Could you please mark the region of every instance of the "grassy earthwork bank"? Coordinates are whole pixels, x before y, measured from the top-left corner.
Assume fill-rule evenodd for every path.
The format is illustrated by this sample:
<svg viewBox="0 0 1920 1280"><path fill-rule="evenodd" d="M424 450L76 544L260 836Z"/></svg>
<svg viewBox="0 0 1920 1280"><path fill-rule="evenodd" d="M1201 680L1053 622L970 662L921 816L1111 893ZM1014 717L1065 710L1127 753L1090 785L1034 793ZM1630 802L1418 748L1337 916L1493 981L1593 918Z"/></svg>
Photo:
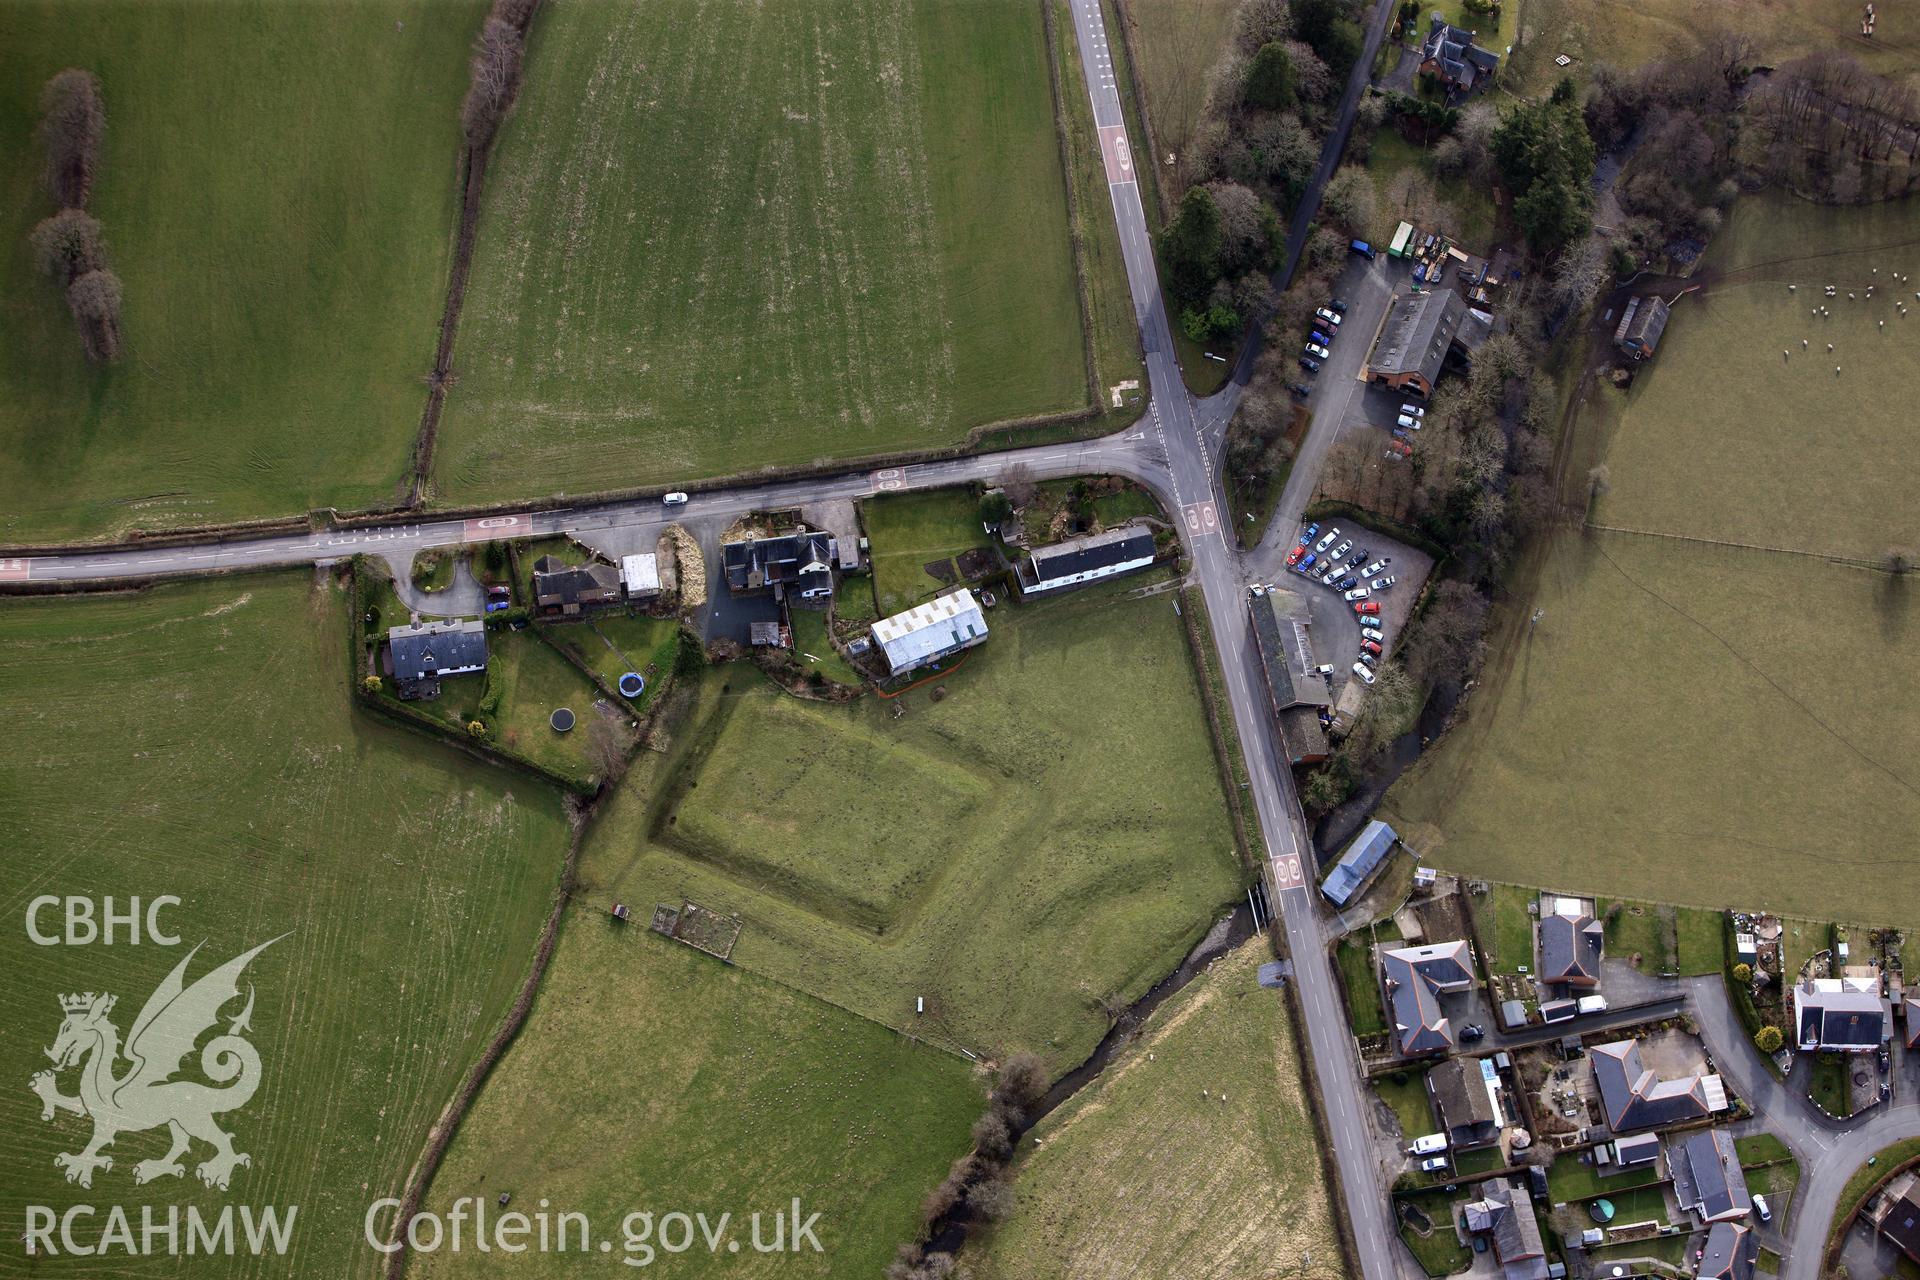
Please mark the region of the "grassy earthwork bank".
<svg viewBox="0 0 1920 1280"><path fill-rule="evenodd" d="M1268 953L1258 938L1231 953L1160 1008L1093 1086L1047 1117L1023 1143L1015 1184L1017 1203L1007 1220L983 1235L965 1256L983 1280L1149 1276L1227 1277L1264 1274L1284 1259L1284 1274L1306 1280L1330 1280L1343 1274L1330 1201L1296 1058L1296 1032L1281 992L1259 988L1255 969Z"/></svg>
<svg viewBox="0 0 1920 1280"><path fill-rule="evenodd" d="M1081 408L1087 403L1083 346L1041 11L1018 0L704 7L679 0L664 5L554 4L538 19L524 93L498 145L460 338L461 381L449 397L435 476L439 496L463 502L555 490L575 493L958 443L978 424Z"/></svg>
<svg viewBox="0 0 1920 1280"><path fill-rule="evenodd" d="M173 1L72 4L11 2L0 52L0 449L0 541L52 540L381 503L393 497L420 415L456 205L457 118L469 48L486 6L473 1L353 0L337 5L288 4L249 9ZM113 268L124 282L124 359L109 367L88 365L58 287L34 271L25 237L53 208L40 176L39 93L48 76L69 65L94 70L101 82L108 124L89 211L103 223Z"/></svg>
<svg viewBox="0 0 1920 1280"><path fill-rule="evenodd" d="M373 1198L396 1193L431 1124L516 995L555 889L569 834L556 793L356 712L340 653L344 593L305 574L232 577L109 597L14 601L0 608L0 704L11 734L0 777L12 813L0 840L12 876L5 907L16 923L0 943L10 976L0 1007L18 1034L0 1048L0 1066L22 1086L0 1092L0 1122L13 1137L0 1157L0 1215L20 1224L23 1205L120 1204L139 1222L140 1206L194 1205L208 1215L233 1202L299 1207L288 1256L271 1258L274 1273L370 1276L381 1261L362 1241L362 1217ZM187 981L272 938L241 981L253 991L250 1037L265 1067L258 1095L218 1119L253 1163L235 1170L227 1193L203 1188L193 1169L212 1149L196 1142L184 1176L135 1185L134 1165L166 1153L165 1131L123 1133L89 1190L64 1183L53 1157L86 1144L87 1122L68 1114L43 1123L40 1102L25 1087L60 1025L60 992L108 991L119 999L109 1018L125 1036L149 995L195 945ZM20 926L30 898L41 895L181 900L160 917L180 946L35 947ZM199 1275L262 1275L258 1258L200 1258ZM57 911L40 922L58 933Z"/></svg>
<svg viewBox="0 0 1920 1280"><path fill-rule="evenodd" d="M710 1225L729 1212L739 1249L651 1255L678 1275L876 1276L897 1244L917 1230L919 1200L968 1144L967 1130L984 1102L984 1084L965 1060L911 1040L772 979L729 966L645 928L646 902L629 925L612 921L602 894L587 893L569 909L554 960L529 1023L490 1080L432 1184L425 1207L442 1213L460 1196L495 1201L502 1191L588 1215L597 1241L611 1239L615 1257L638 1265L669 1236L647 1235L629 1213L705 1213ZM418 1276L574 1274L585 1264L579 1253L511 1254L419 1256L408 1270ZM757 1254L750 1215L760 1213L762 1243L798 1194L803 1217L818 1212L819 1252Z"/></svg>
<svg viewBox="0 0 1920 1280"><path fill-rule="evenodd" d="M1796 918L1913 920L1920 900L1893 875L1920 817L1920 690L1893 675L1920 660L1920 595L1908 580L1824 558L1836 554L1873 559L1880 547L1920 541L1913 504L1900 496L1920 481L1898 436L1897 370L1917 371L1920 317L1873 323L1881 296L1847 302L1845 290L1920 264L1920 252L1891 246L1898 210L1824 210L1772 201L1738 208L1704 266L1708 289L1677 304L1659 355L1628 393L1596 388L1579 430L1600 430L1610 485L1595 518L1681 537L1584 530L1557 532L1513 609L1524 611L1512 643L1493 657L1462 722L1390 791L1384 810L1400 831L1445 867L1495 879L1537 880L1543 833L1579 833L1550 843L1559 887L1699 907L1762 906ZM1867 351L1838 378L1799 351L1800 330ZM1697 929L1682 927L1682 968L1697 968L1711 949ZM1714 545L1701 538L1763 542L1813 553L1796 555ZM1857 886L1868 881L1889 886L1864 903ZM1806 312L1822 304L1835 318L1816 323ZM1841 297L1821 298L1825 281L1837 281Z"/></svg>
<svg viewBox="0 0 1920 1280"><path fill-rule="evenodd" d="M744 667L717 670L673 693L655 742L667 750L643 753L588 840L580 871L584 896L642 904L691 900L747 920L732 961L892 1027L983 1054L1033 1047L1057 1070L1082 1061L1107 1027L1106 1006L1135 998L1177 962L1241 882L1180 623L1165 598L1133 600L1118 586L988 614L991 638L945 678L900 697L836 705L793 700Z"/></svg>

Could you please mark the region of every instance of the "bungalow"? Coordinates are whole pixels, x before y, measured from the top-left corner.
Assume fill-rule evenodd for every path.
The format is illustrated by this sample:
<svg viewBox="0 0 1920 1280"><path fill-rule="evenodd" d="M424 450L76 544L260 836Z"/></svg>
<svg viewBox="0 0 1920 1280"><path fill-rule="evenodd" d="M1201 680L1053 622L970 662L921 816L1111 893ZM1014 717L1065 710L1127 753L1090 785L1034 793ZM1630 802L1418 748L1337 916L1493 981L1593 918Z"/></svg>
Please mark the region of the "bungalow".
<svg viewBox="0 0 1920 1280"><path fill-rule="evenodd" d="M1456 1150L1488 1145L1498 1139L1504 1118L1498 1099L1498 1076L1487 1059L1453 1057L1443 1061L1426 1074L1426 1085L1442 1130Z"/></svg>
<svg viewBox="0 0 1920 1280"><path fill-rule="evenodd" d="M836 540L824 532L802 530L773 538L745 539L722 544L724 574L731 594L771 593L776 600L791 600L822 609L834 593L833 567L837 559Z"/></svg>
<svg viewBox="0 0 1920 1280"><path fill-rule="evenodd" d="M1033 550L1017 567L1016 580L1023 595L1053 591L1141 569L1152 564L1156 554L1153 531L1144 524L1129 524L1117 528Z"/></svg>
<svg viewBox="0 0 1920 1280"><path fill-rule="evenodd" d="M1879 1048L1888 1035L1888 1021L1877 977L1805 978L1794 989L1795 1022L1798 1029L1797 1045L1801 1051L1872 1052Z"/></svg>
<svg viewBox="0 0 1920 1280"><path fill-rule="evenodd" d="M1317 667L1310 636L1310 613L1305 601L1288 590L1262 587L1250 592L1249 603L1255 645L1265 673L1271 708L1291 765L1316 763L1327 758L1329 746L1323 717L1333 701L1330 683Z"/></svg>
<svg viewBox="0 0 1920 1280"><path fill-rule="evenodd" d="M1692 1133L1676 1151L1670 1147L1668 1163L1677 1201L1682 1210L1697 1212L1703 1224L1745 1218L1751 1210L1751 1200L1733 1138L1725 1129L1715 1128Z"/></svg>
<svg viewBox="0 0 1920 1280"><path fill-rule="evenodd" d="M1450 96L1465 96L1489 81L1498 69L1500 56L1497 52L1477 46L1477 32L1451 26L1437 10L1431 16L1429 33L1423 44L1419 73L1436 77L1447 89Z"/></svg>
<svg viewBox="0 0 1920 1280"><path fill-rule="evenodd" d="M1383 821L1372 820L1362 831L1328 873L1321 885L1322 894L1337 909L1345 908L1383 863L1397 841L1395 830Z"/></svg>
<svg viewBox="0 0 1920 1280"><path fill-rule="evenodd" d="M1469 1234L1489 1236L1502 1280L1548 1280L1550 1270L1538 1222L1530 1202L1509 1178L1488 1179L1481 1186L1481 1198L1464 1205L1464 1224Z"/></svg>
<svg viewBox="0 0 1920 1280"><path fill-rule="evenodd" d="M456 621L413 622L389 629L387 638L389 662L398 696L404 700L429 699L438 696L441 677L478 672L487 668L488 656L483 623L478 620Z"/></svg>
<svg viewBox="0 0 1920 1280"><path fill-rule="evenodd" d="M1365 374L1368 381L1399 391L1431 396L1467 311L1462 298L1450 288L1411 292L1394 298L1369 356Z"/></svg>
<svg viewBox="0 0 1920 1280"><path fill-rule="evenodd" d="M1575 904L1566 910L1557 910L1540 922L1540 953L1541 977L1544 982L1586 989L1597 988L1600 980L1600 961L1604 943L1604 926Z"/></svg>
<svg viewBox="0 0 1920 1280"><path fill-rule="evenodd" d="M1383 981L1402 1056L1413 1057L1445 1052L1455 1045L1451 1021L1441 1009L1439 996L1467 990L1473 984L1473 961L1468 942L1460 940L1383 951L1381 957Z"/></svg>
<svg viewBox="0 0 1920 1280"><path fill-rule="evenodd" d="M1664 1080L1643 1065L1637 1040L1623 1040L1592 1047L1589 1057L1608 1127L1616 1133L1666 1126L1711 1115L1727 1106L1724 1085L1717 1075L1699 1074Z"/></svg>
<svg viewBox="0 0 1920 1280"><path fill-rule="evenodd" d="M533 569L533 592L536 609L558 612L564 616L576 616L586 609L620 602L621 597L621 580L619 572L609 565L597 563L578 565L569 564L551 555L542 555L535 563Z"/></svg>
<svg viewBox="0 0 1920 1280"><path fill-rule="evenodd" d="M1669 305L1657 295L1643 295L1630 299L1615 332L1614 341L1618 350L1636 360L1646 360L1654 355L1669 317Z"/></svg>
<svg viewBox="0 0 1920 1280"><path fill-rule="evenodd" d="M872 624L872 640L882 650L892 675L899 675L984 642L989 632L979 605L969 588L961 588Z"/></svg>
<svg viewBox="0 0 1920 1280"><path fill-rule="evenodd" d="M1730 1221L1719 1221L1714 1223L1708 1234L1695 1275L1695 1280L1752 1280L1756 1269L1759 1245L1754 1229L1746 1224Z"/></svg>

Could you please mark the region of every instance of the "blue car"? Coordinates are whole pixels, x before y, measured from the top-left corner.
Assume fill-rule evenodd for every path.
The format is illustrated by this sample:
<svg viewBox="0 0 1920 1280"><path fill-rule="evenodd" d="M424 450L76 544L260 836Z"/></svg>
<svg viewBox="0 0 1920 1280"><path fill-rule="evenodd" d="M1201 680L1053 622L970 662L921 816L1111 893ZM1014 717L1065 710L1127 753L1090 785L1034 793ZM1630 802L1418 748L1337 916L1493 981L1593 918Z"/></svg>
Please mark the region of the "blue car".
<svg viewBox="0 0 1920 1280"><path fill-rule="evenodd" d="M1298 540L1300 545L1305 546L1310 544L1320 531L1320 526L1316 521L1308 524L1300 535Z"/></svg>
<svg viewBox="0 0 1920 1280"><path fill-rule="evenodd" d="M1311 341L1321 346L1330 348L1333 342L1333 337L1323 332L1318 329L1314 329L1311 334Z"/></svg>
<svg viewBox="0 0 1920 1280"><path fill-rule="evenodd" d="M1357 579L1350 575L1341 578L1335 585L1336 589L1343 591L1343 592L1352 588L1357 584Z"/></svg>
<svg viewBox="0 0 1920 1280"><path fill-rule="evenodd" d="M1312 568L1317 559L1315 554L1309 552L1296 567L1298 572L1305 574Z"/></svg>

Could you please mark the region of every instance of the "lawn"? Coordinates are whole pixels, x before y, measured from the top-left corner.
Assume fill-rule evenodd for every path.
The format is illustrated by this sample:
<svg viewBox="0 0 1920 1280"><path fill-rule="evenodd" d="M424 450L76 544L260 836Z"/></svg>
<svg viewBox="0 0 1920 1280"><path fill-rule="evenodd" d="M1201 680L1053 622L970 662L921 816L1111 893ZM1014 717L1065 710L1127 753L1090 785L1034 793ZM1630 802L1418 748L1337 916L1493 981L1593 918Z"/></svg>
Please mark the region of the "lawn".
<svg viewBox="0 0 1920 1280"><path fill-rule="evenodd" d="M827 614L823 611L808 609L793 609L791 613L795 657L812 670L835 682L848 685L862 684L861 677L832 645L827 633Z"/></svg>
<svg viewBox="0 0 1920 1280"><path fill-rule="evenodd" d="M1387 1030L1378 977L1367 938L1362 933L1342 938L1336 950L1336 958L1346 992L1353 1032L1360 1036L1378 1034Z"/></svg>
<svg viewBox="0 0 1920 1280"><path fill-rule="evenodd" d="M1844 1119L1851 1114L1851 1091L1848 1077L1850 1065L1850 1055L1827 1053L1814 1053L1811 1058L1808 1093L1814 1103L1829 1114Z"/></svg>
<svg viewBox="0 0 1920 1280"><path fill-rule="evenodd" d="M1254 938L1158 1009L1135 1040L1093 1084L1037 1126L1016 1170L1016 1205L1006 1222L970 1242L965 1257L980 1280L1156 1276L1229 1277L1272 1274L1276 1260L1285 1259L1284 1274L1304 1280L1332 1280L1342 1274L1328 1185L1322 1175L1318 1140L1302 1089L1296 1029L1282 992L1258 987L1256 966L1269 957L1263 940Z"/></svg>
<svg viewBox="0 0 1920 1280"><path fill-rule="evenodd" d="M1664 1188L1658 1184L1618 1189L1603 1189L1601 1195L1615 1207L1613 1224L1621 1226L1649 1222L1668 1223L1669 1217Z"/></svg>
<svg viewBox="0 0 1920 1280"><path fill-rule="evenodd" d="M432 1184L426 1207L443 1212L456 1196L494 1200L502 1191L587 1215L597 1238L612 1238L617 1258L639 1266L646 1255L626 1247L623 1220L634 1211L733 1213L740 1251L709 1255L705 1245L667 1260L674 1275L874 1276L918 1224L918 1201L968 1145L967 1131L985 1096L968 1064L775 982L721 963L635 924L614 925L596 894L570 908L552 965L526 1029L491 1078ZM423 1276L576 1274L588 1263L568 1254L483 1255L470 1250L417 1258L408 1273ZM751 1213L771 1216L798 1196L805 1214L818 1213L821 1250L760 1256L749 1249Z"/></svg>
<svg viewBox="0 0 1920 1280"><path fill-rule="evenodd" d="M1020 0L705 5L670 0L648 6L560 2L540 14L521 100L498 145L457 354L463 377L449 397L434 476L440 495L464 502L552 491L580 493L960 443L978 425L1086 405L1084 352L1041 12Z"/></svg>
<svg viewBox="0 0 1920 1280"><path fill-rule="evenodd" d="M1604 1196L1611 1198L1617 1192L1657 1182L1660 1176L1657 1167L1649 1166L1603 1178L1593 1164L1580 1159L1577 1154L1569 1152L1558 1155L1549 1169L1549 1191L1553 1201L1569 1203Z"/></svg>
<svg viewBox="0 0 1920 1280"><path fill-rule="evenodd" d="M971 487L875 497L861 504L861 517L871 545L871 564L874 595L881 616L895 614L937 594L960 581L951 559L967 549L990 547L991 541L978 516L979 497ZM927 571L929 565L939 568L939 576Z"/></svg>
<svg viewBox="0 0 1920 1280"><path fill-rule="evenodd" d="M620 677L629 672L640 673L648 684L635 704L643 708L650 705L674 668L681 644L680 620L617 612L599 615L590 621L545 625L543 633L551 644L575 655L609 687L617 690Z"/></svg>
<svg viewBox="0 0 1920 1280"><path fill-rule="evenodd" d="M1405 139L1388 123L1375 134L1370 145L1366 167L1374 185L1375 197L1372 233L1375 244L1388 244L1399 222L1409 221L1450 235L1469 251L1484 254L1492 251L1496 212L1489 189L1464 177L1441 179L1434 174L1425 149Z"/></svg>
<svg viewBox="0 0 1920 1280"><path fill-rule="evenodd" d="M1476 896L1470 899L1479 936L1493 954L1481 958L1490 973L1515 974L1532 969L1534 961L1534 919L1529 909L1537 900L1538 892L1514 884L1494 883L1489 896Z"/></svg>
<svg viewBox="0 0 1920 1280"><path fill-rule="evenodd" d="M1713 282L1675 305L1659 354L1625 396L1607 458L1612 491L1597 502L1593 519L1608 525L1877 561L1887 547L1920 547L1920 462L1906 430L1906 389L1920 379L1920 307L1890 275L1920 270L1920 246L1911 233L1920 204L1913 201L1839 210L1773 196L1740 201L1703 263ZM1811 574L1837 572L1817 560L1795 561ZM1833 317L1815 320L1809 311L1824 305ZM1821 296L1828 282L1840 289L1833 300ZM1902 297L1910 304L1905 318L1894 307Z"/></svg>
<svg viewBox="0 0 1920 1280"><path fill-rule="evenodd" d="M1177 963L1242 884L1186 643L1169 602L1095 588L1041 604L992 611L990 640L938 684L895 698L832 705L794 702L752 671L714 670L667 719L672 753L644 753L589 838L580 872L586 894L636 903L697 901L747 921L732 961L878 1021L981 1054L1030 1046L1058 1070L1081 1062L1107 1028L1106 1005L1131 1001Z"/></svg>
<svg viewBox="0 0 1920 1280"><path fill-rule="evenodd" d="M1437 1121L1425 1086L1426 1068L1409 1067L1372 1078L1374 1091L1393 1109L1400 1126L1403 1146L1433 1131Z"/></svg>
<svg viewBox="0 0 1920 1280"><path fill-rule="evenodd" d="M1696 908L1679 908L1676 913L1676 924L1679 968L1682 975L1693 976L1720 973L1725 965L1724 913Z"/></svg>
<svg viewBox="0 0 1920 1280"><path fill-rule="evenodd" d="M1668 972L1677 968L1676 946L1672 921L1673 909L1640 902L1598 899L1595 906L1604 923L1606 953L1613 958L1630 961L1635 954L1640 957L1640 969L1650 973Z"/></svg>
<svg viewBox="0 0 1920 1280"><path fill-rule="evenodd" d="M1454 1202L1472 1197L1449 1192L1432 1192L1427 1194L1395 1198L1396 1212L1409 1207L1427 1213L1433 1224L1430 1232L1423 1236L1402 1218L1399 1234L1429 1276L1439 1277L1465 1271L1473 1264L1475 1255L1471 1247L1460 1242L1452 1218Z"/></svg>
<svg viewBox="0 0 1920 1280"><path fill-rule="evenodd" d="M23 0L7 5L7 36L0 49L0 417L0 542L71 538L386 502L393 497L420 419L456 209L457 116L470 47L486 7L473 1L375 0L257 6L115 0L84 4ZM99 74L109 123L89 210L103 222L112 267L124 282L125 359L107 369L86 364L58 289L33 271L24 238L53 208L39 177L38 96L45 79L67 65Z"/></svg>
<svg viewBox="0 0 1920 1280"><path fill-rule="evenodd" d="M188 981L271 938L240 984L252 990L251 1039L265 1068L259 1094L218 1121L251 1157L224 1194L203 1188L191 1168L211 1150L196 1142L185 1177L135 1185L134 1164L165 1153L164 1132L123 1133L89 1191L64 1183L53 1156L81 1147L87 1128L77 1116L42 1123L39 1102L23 1086L0 1091L0 1120L13 1136L0 1156L0 1211L18 1225L23 1203L122 1205L138 1224L142 1207L194 1206L212 1216L227 1202L299 1206L289 1257L198 1260L195 1274L372 1276L379 1269L361 1234L367 1204L397 1191L458 1080L496 1029L525 976L558 879L568 831L554 792L353 710L342 656L345 596L304 572L211 580L109 598L16 602L0 607L0 698L10 742L0 761L0 793L14 801L0 843L13 881L1 954L10 975L0 1005L12 1034L0 1050L0 1066L22 1086L40 1068L59 1022L58 993L93 989L118 996L111 1020L125 1034L160 981L198 944ZM35 895L180 899L160 916L180 946L35 947L19 923Z"/></svg>

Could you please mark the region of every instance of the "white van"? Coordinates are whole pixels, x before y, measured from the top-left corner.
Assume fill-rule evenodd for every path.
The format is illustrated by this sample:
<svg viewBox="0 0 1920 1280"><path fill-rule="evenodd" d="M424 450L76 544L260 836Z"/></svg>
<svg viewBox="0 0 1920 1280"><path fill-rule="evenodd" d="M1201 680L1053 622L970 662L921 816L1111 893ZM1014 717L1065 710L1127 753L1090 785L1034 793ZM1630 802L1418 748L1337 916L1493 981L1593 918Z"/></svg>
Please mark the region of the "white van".
<svg viewBox="0 0 1920 1280"><path fill-rule="evenodd" d="M1409 1155L1428 1156L1447 1150L1448 1140L1444 1133L1433 1133L1417 1138L1406 1150Z"/></svg>

